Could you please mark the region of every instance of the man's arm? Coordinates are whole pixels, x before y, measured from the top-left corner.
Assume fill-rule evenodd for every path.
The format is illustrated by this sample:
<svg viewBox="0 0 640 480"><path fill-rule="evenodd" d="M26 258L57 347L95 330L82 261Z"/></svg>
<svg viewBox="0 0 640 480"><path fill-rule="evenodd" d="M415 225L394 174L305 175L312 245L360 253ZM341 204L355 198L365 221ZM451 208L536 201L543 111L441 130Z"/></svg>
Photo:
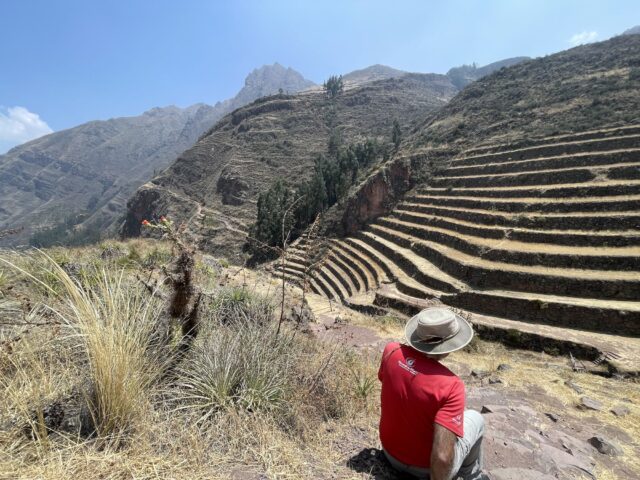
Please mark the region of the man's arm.
<svg viewBox="0 0 640 480"><path fill-rule="evenodd" d="M455 447L457 440L457 436L451 431L435 422L434 424L434 433L431 457L430 476L431 480L450 480L455 472L452 472L454 459Z"/></svg>

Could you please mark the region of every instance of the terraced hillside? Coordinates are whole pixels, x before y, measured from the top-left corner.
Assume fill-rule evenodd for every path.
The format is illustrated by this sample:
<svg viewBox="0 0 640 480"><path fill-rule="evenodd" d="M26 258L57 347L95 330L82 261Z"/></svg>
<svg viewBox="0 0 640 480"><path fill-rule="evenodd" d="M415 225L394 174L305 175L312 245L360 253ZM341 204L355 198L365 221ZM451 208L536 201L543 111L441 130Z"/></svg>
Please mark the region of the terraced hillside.
<svg viewBox="0 0 640 480"><path fill-rule="evenodd" d="M307 254L304 240L293 247L285 265L285 273L298 284L306 280L311 290L333 300L357 306L371 303L413 314L434 299L471 312L506 320L505 327L528 331L540 325L640 337L640 125L622 127L528 140L526 146L498 144L464 151L435 173L427 185L410 194L388 215L380 218L352 237L331 240L327 256L305 277ZM277 262L272 267L279 271L283 267Z"/></svg>
<svg viewBox="0 0 640 480"><path fill-rule="evenodd" d="M178 222L186 224L203 249L225 254L231 259L242 262L241 251L250 224L255 222L257 195L268 189L277 177L298 183L311 176L315 158L326 151L331 136L337 134L345 144L370 139L389 141L394 120L398 119L406 132L412 123L441 107L458 92L447 76L432 74L407 74L399 78L385 79L346 89L344 93L333 99L328 99L323 91L308 91L293 95L277 95L263 98L226 116L160 175L141 187L129 202L127 216L121 232L126 236L139 236L141 220L159 214L169 215Z"/></svg>

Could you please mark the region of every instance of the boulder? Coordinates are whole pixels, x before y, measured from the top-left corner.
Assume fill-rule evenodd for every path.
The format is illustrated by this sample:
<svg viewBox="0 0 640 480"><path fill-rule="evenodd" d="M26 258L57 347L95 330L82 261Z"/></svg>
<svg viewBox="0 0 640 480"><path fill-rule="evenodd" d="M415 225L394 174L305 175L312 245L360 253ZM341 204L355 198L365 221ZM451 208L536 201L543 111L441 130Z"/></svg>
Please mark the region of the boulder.
<svg viewBox="0 0 640 480"><path fill-rule="evenodd" d="M611 414L612 412L615 416L622 417L627 415L630 413L630 409L627 407L623 405L617 405L611 409Z"/></svg>
<svg viewBox="0 0 640 480"><path fill-rule="evenodd" d="M565 380L565 385L573 390L577 393L579 394L583 394L584 392L584 390L579 386L570 380L566 381Z"/></svg>
<svg viewBox="0 0 640 480"><path fill-rule="evenodd" d="M612 456L618 456L622 454L622 452L619 447L618 447L606 438L599 436L594 436L588 440L591 445L599 452L602 454Z"/></svg>
<svg viewBox="0 0 640 480"><path fill-rule="evenodd" d="M557 415L553 413L545 413L546 416L555 423L557 423L560 419L561 418Z"/></svg>
<svg viewBox="0 0 640 480"><path fill-rule="evenodd" d="M580 401L578 405L578 408L585 410L602 411L603 407L602 403L598 401L585 396L586 397L581 397Z"/></svg>

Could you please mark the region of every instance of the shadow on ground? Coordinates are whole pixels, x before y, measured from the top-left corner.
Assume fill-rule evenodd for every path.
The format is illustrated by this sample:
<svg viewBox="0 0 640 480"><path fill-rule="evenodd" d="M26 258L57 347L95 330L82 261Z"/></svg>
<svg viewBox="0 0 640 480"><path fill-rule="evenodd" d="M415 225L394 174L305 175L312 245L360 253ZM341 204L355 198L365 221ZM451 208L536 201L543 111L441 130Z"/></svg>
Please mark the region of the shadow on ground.
<svg viewBox="0 0 640 480"><path fill-rule="evenodd" d="M350 458L347 462L347 467L359 473L368 474L370 479L381 480L407 480L411 479L415 480L415 477L402 474L394 470L387 460L382 450L371 448L367 448L362 450Z"/></svg>

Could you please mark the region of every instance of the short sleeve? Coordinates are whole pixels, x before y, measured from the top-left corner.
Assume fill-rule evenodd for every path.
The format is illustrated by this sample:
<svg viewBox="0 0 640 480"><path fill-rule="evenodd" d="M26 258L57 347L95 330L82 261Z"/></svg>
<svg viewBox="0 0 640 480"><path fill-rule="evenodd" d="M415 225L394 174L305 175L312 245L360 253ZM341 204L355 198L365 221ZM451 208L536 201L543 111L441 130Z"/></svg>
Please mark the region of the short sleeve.
<svg viewBox="0 0 640 480"><path fill-rule="evenodd" d="M464 384L458 379L453 384L449 394L442 404L435 417L434 422L444 427L452 432L459 437L463 437L465 396Z"/></svg>
<svg viewBox="0 0 640 480"><path fill-rule="evenodd" d="M386 345L382 354L381 361L378 373L378 378L381 383L383 379L384 365L390 353L392 348L394 347L394 343L393 342Z"/></svg>

